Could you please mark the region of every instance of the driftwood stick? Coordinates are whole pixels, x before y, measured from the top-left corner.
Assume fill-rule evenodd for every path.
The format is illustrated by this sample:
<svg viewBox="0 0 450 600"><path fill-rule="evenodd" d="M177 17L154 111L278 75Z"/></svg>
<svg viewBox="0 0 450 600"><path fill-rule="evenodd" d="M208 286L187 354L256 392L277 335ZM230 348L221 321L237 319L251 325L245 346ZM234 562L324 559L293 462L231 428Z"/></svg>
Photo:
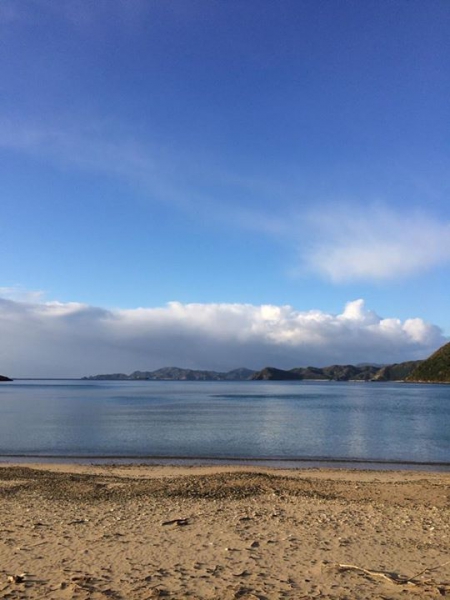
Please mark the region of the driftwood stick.
<svg viewBox="0 0 450 600"><path fill-rule="evenodd" d="M424 569L418 573L409 578L408 578L407 582L410 582L426 572L430 572L435 571L450 563L450 560L447 560L447 561L436 566Z"/></svg>
<svg viewBox="0 0 450 600"><path fill-rule="evenodd" d="M363 568L356 565L348 564L337 564L338 568L343 571L350 570L358 571L370 576L377 576L385 579L391 582L395 582L396 583L400 581L403 582L403 580L398 580L397 578L390 576L385 573L368 569Z"/></svg>
<svg viewBox="0 0 450 600"><path fill-rule="evenodd" d="M412 576L407 578L403 578L395 575L390 575L386 573L379 571L372 570L363 568L356 565L348 564L337 564L338 568L343 571L348 570L352 570L360 572L370 576L375 576L383 578L393 583L400 584L409 584L418 585L413 581L425 573L435 571L450 563L450 559L448 561L432 567L428 567L419 572Z"/></svg>
<svg viewBox="0 0 450 600"><path fill-rule="evenodd" d="M189 524L189 518L176 518L166 521L162 522L163 526L176 524L176 525L180 526L184 526Z"/></svg>

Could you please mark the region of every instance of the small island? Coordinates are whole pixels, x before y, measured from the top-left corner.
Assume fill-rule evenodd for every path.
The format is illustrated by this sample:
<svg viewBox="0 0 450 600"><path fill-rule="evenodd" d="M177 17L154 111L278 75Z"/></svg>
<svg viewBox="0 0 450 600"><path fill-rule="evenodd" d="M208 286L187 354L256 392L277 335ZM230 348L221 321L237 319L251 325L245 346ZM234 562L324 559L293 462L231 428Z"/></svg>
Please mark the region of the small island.
<svg viewBox="0 0 450 600"><path fill-rule="evenodd" d="M1 375L0 376L0 382L9 382L14 381L11 378Z"/></svg>

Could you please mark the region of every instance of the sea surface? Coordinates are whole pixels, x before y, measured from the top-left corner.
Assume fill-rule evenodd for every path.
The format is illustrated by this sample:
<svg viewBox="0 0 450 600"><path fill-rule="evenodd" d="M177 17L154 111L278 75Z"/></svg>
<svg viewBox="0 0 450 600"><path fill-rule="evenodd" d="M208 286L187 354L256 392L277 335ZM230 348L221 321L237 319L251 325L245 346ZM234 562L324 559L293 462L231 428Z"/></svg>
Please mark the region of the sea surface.
<svg viewBox="0 0 450 600"><path fill-rule="evenodd" d="M395 383L305 382L249 382L61 381L19 381L0 384L0 460L9 460L14 457L31 458L131 459L135 460L156 459L227 460L273 461L286 465L304 461L374 464L424 465L447 470L450 466L450 386Z"/></svg>

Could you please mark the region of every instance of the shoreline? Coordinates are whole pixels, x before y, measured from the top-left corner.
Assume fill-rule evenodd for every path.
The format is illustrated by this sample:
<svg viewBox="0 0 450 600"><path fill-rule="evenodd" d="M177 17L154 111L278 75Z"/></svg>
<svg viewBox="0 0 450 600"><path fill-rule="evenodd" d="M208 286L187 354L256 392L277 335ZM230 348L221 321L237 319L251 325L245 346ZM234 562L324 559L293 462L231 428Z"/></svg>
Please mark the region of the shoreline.
<svg viewBox="0 0 450 600"><path fill-rule="evenodd" d="M161 598L204 600L257 600L315 598L334 600L345 598L371 599L440 598L450 593L450 473L414 471L383 471L344 469L285 469L239 465L88 465L74 463L0 464L0 596L14 599L101 600L107 597L117 600Z"/></svg>
<svg viewBox="0 0 450 600"><path fill-rule="evenodd" d="M413 461L350 459L332 458L292 458L266 457L262 458L228 457L222 458L216 457L153 456L99 455L50 455L17 454L5 455L0 455L0 465L22 465L39 464L46 465L59 464L102 465L169 466L228 466L264 468L296 470L321 469L336 469L362 471L368 470L375 471L418 471L426 473L445 473L450 472L450 462L427 462Z"/></svg>

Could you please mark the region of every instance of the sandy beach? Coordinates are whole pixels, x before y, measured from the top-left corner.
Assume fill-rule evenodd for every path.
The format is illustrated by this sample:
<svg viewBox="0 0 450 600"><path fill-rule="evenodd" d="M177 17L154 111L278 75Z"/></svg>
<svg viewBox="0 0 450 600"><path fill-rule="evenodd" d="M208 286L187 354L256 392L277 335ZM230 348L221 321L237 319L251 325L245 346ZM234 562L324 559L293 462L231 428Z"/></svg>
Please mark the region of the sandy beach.
<svg viewBox="0 0 450 600"><path fill-rule="evenodd" d="M450 473L352 471L315 469L277 470L249 467L90 466L61 465L0 465L0 597L12 599L86 599L141 600L153 598L240 599L245 600L285 598L371 599L440 598L450 595Z"/></svg>

